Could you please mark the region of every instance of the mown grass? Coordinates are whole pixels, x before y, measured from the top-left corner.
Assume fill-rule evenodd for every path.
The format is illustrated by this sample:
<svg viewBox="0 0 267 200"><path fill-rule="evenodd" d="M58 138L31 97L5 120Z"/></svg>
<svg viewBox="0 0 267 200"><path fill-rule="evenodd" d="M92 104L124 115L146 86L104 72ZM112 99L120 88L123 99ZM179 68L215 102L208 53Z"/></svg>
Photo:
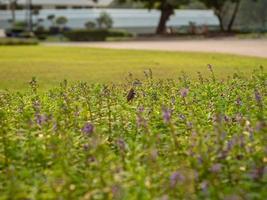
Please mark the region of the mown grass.
<svg viewBox="0 0 267 200"><path fill-rule="evenodd" d="M217 77L225 78L229 75L235 72L249 76L254 68L267 65L267 59L211 53L194 53L147 51L123 50L93 49L94 48L62 47L55 47L34 46L30 47L0 47L0 89L26 89L29 80L34 76L37 77L41 89L46 89L56 85L65 78L70 81L81 80L93 83L122 82L129 72L133 73L138 78L142 77L144 69L152 68L155 78L177 78L181 71L184 71L191 76L196 77L198 71L202 72L204 76L207 74L207 64L212 64L216 70Z"/></svg>
<svg viewBox="0 0 267 200"><path fill-rule="evenodd" d="M193 80L184 75L180 77L179 81L171 80L160 81L152 78L151 71L146 71L146 80L138 81L132 76L128 76L128 81L121 85L88 84L81 82L70 85L66 80L54 89L47 92L39 92L36 81L32 80L28 91L22 93L0 92L0 199L70 199L93 200L97 199L140 200L175 200L182 199L241 200L245 199L262 200L267 198L267 153L266 144L267 138L266 118L267 114L266 103L267 97L266 82L267 74L258 69L250 78L234 75L223 81L214 75L211 66L209 76L204 79L200 73L198 80Z"/></svg>

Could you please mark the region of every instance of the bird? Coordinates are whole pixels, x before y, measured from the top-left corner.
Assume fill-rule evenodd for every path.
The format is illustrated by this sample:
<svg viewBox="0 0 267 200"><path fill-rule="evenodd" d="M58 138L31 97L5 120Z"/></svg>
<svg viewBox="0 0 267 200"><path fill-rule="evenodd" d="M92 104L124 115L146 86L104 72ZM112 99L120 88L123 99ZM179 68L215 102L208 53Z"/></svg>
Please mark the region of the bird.
<svg viewBox="0 0 267 200"><path fill-rule="evenodd" d="M128 93L127 98L127 102L129 102L133 100L135 96L136 93L135 92L133 88L132 87Z"/></svg>

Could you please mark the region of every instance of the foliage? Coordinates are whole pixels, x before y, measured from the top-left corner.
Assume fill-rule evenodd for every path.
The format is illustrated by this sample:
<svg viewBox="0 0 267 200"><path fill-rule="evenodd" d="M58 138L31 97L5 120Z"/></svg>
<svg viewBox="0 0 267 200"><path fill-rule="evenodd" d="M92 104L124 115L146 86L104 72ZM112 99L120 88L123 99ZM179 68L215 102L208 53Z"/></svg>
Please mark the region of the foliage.
<svg viewBox="0 0 267 200"><path fill-rule="evenodd" d="M101 29L108 29L112 28L113 22L112 18L109 14L105 12L101 12L99 17L97 19L98 27Z"/></svg>
<svg viewBox="0 0 267 200"><path fill-rule="evenodd" d="M17 28L10 28L12 29L7 29L6 28L5 33L8 37L23 38L33 38L34 36L34 34L33 33L23 29Z"/></svg>
<svg viewBox="0 0 267 200"><path fill-rule="evenodd" d="M202 10L207 9L205 5L201 2L198 0L189 0L188 4L183 5L182 8L183 9L195 9Z"/></svg>
<svg viewBox="0 0 267 200"><path fill-rule="evenodd" d="M131 8L140 9L145 7L144 3L140 2L134 2L131 0L123 0L125 1L118 0L114 0L107 6L110 8Z"/></svg>
<svg viewBox="0 0 267 200"><path fill-rule="evenodd" d="M26 45L37 45L38 43L38 41L33 39L26 39L10 38L0 38L0 46L11 46Z"/></svg>
<svg viewBox="0 0 267 200"><path fill-rule="evenodd" d="M23 21L17 21L11 26L14 28L23 29L24 31L27 27L27 22Z"/></svg>
<svg viewBox="0 0 267 200"><path fill-rule="evenodd" d="M109 37L130 37L131 35L131 34L124 31L103 30L72 30L65 33L64 34L69 40L74 41L104 41Z"/></svg>
<svg viewBox="0 0 267 200"><path fill-rule="evenodd" d="M220 25L221 32L226 30L229 32L231 32L237 15L240 9L240 5L243 0L198 0L203 3L208 7L206 8L210 8L214 10L214 13L218 18ZM230 15L229 13L230 11Z"/></svg>
<svg viewBox="0 0 267 200"><path fill-rule="evenodd" d="M45 28L44 26L37 26L35 30L34 31L35 36L39 39L41 40L45 40L49 34L49 33Z"/></svg>
<svg viewBox="0 0 267 200"><path fill-rule="evenodd" d="M63 27L67 24L68 20L67 18L63 16L58 16L60 17L57 17L55 21L57 25L62 26Z"/></svg>
<svg viewBox="0 0 267 200"><path fill-rule="evenodd" d="M12 17L11 21L13 24L16 23L16 12L18 0L8 0L7 4L8 3L9 4L9 8L11 11L11 17Z"/></svg>
<svg viewBox="0 0 267 200"><path fill-rule="evenodd" d="M17 21L12 24L11 28L7 28L5 31L6 35L9 37L27 38L29 38L33 37L33 34L32 33L28 31L28 26L26 22L24 21Z"/></svg>
<svg viewBox="0 0 267 200"><path fill-rule="evenodd" d="M56 15L52 14L47 16L47 21L48 19L51 23L51 26L54 26L55 24L55 16Z"/></svg>
<svg viewBox="0 0 267 200"><path fill-rule="evenodd" d="M86 22L84 26L85 26L86 29L95 29L96 27L96 23L92 21L87 21L89 22Z"/></svg>
<svg viewBox="0 0 267 200"><path fill-rule="evenodd" d="M255 1L251 0L244 0L241 5L240 11L238 16L237 18L238 20L237 25L239 25L241 29L250 31L253 30L258 32L262 31L263 32L267 32L267 0L259 0Z"/></svg>
<svg viewBox="0 0 267 200"><path fill-rule="evenodd" d="M171 80L154 80L151 70L145 71L146 81L137 80L130 74L125 84L115 85L88 84L81 82L71 85L65 80L60 86L44 93L38 92L38 83L34 77L30 83L30 90L24 93L0 92L0 98L0 199L7 199L265 199L267 182L266 121L267 112L266 105L266 74L261 70L254 73L249 79L236 74L226 80L217 79L210 65L210 77L204 78L199 73L199 80L193 80L184 75L180 77L180 81Z"/></svg>
<svg viewBox="0 0 267 200"><path fill-rule="evenodd" d="M131 0L134 2L139 2L144 4L146 8L150 9L149 10L154 8L159 10L161 11L161 15L159 21L156 32L158 34L165 34L166 32L166 27L167 23L170 18L174 13L174 9L177 8L181 7L180 6L185 4L189 2L189 0ZM128 0L118 0L123 3L128 2Z"/></svg>

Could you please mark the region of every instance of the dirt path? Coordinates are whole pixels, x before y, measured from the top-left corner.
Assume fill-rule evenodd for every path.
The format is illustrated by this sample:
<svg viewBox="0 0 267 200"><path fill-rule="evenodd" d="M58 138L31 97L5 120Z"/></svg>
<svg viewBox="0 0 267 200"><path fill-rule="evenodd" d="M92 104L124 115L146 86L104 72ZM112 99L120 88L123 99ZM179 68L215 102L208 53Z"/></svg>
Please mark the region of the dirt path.
<svg viewBox="0 0 267 200"><path fill-rule="evenodd" d="M47 43L44 45L55 46L69 46L92 47L104 48L121 49L128 49L151 50L176 51L204 52L228 53L233 54L241 55L262 57L267 58L267 39L244 40L232 39L222 39L218 40L187 40L181 41L177 40L169 41L136 41L114 42L93 42L89 43L77 42L73 43L69 42L65 43Z"/></svg>

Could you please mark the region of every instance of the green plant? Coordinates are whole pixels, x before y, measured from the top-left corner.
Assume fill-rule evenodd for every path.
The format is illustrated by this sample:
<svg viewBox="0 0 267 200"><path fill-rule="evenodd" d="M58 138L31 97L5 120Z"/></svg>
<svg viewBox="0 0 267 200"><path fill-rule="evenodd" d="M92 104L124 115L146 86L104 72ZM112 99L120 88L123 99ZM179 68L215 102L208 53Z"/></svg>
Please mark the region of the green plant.
<svg viewBox="0 0 267 200"><path fill-rule="evenodd" d="M66 17L62 16L59 17L55 19L57 20L55 21L58 26L62 28L67 24L68 20Z"/></svg>
<svg viewBox="0 0 267 200"><path fill-rule="evenodd" d="M112 28L113 22L112 18L111 17L108 13L104 12L101 12L99 17L97 19L98 27L101 29L108 29Z"/></svg>
<svg viewBox="0 0 267 200"><path fill-rule="evenodd" d="M52 15L49 15L47 16L47 20L49 20L51 24L50 26L54 26L55 24L55 16L53 13Z"/></svg>
<svg viewBox="0 0 267 200"><path fill-rule="evenodd" d="M0 199L171 199L265 199L267 178L266 125L266 74L262 68L254 72L251 77L247 78L235 73L226 80L219 80L213 72L213 68L210 64L208 68L210 75L204 78L200 72L197 79L191 79L185 73L180 76L178 81L172 79L166 80L156 80L151 70L144 70L145 78L139 81L131 73L124 84L89 84L85 82L78 82L71 84L66 80L62 81L59 86L45 92L39 92L39 84L36 78L32 78L27 91L14 93L6 91L0 91Z"/></svg>
<svg viewBox="0 0 267 200"><path fill-rule="evenodd" d="M90 30L91 29L95 29L96 27L96 23L92 21L89 21L85 23L85 28Z"/></svg>
<svg viewBox="0 0 267 200"><path fill-rule="evenodd" d="M74 30L64 33L65 37L66 37L72 41L104 41L109 37L129 37L132 35L128 33L121 31L103 30Z"/></svg>
<svg viewBox="0 0 267 200"><path fill-rule="evenodd" d="M21 46L26 45L37 45L38 43L38 41L33 39L26 39L10 38L3 38L1 39L0 37L0 46L18 46L23 45Z"/></svg>

